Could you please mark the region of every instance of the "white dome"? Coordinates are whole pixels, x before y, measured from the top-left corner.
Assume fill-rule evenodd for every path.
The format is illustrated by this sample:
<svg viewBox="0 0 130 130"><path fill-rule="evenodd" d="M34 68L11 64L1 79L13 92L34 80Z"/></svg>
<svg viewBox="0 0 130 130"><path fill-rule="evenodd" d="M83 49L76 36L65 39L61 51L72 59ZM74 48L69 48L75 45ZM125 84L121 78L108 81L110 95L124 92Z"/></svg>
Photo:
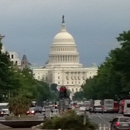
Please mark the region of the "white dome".
<svg viewBox="0 0 130 130"><path fill-rule="evenodd" d="M72 35L66 31L65 23L62 23L61 30L58 34L55 35L53 42L53 44L57 43L61 43L61 44L65 42L65 43L70 44L75 44L74 41L74 39Z"/></svg>
<svg viewBox="0 0 130 130"><path fill-rule="evenodd" d="M67 32L62 32L58 33L54 38L54 41L61 40L65 41L64 40L74 41L74 39L71 34L70 34Z"/></svg>

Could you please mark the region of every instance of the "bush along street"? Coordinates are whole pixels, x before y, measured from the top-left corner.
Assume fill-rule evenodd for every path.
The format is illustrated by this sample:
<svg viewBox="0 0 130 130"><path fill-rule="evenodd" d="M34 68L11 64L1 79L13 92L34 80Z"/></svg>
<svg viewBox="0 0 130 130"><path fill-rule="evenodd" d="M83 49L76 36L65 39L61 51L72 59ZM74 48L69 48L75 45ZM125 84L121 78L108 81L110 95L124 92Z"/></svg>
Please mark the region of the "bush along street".
<svg viewBox="0 0 130 130"><path fill-rule="evenodd" d="M65 112L63 116L57 117L55 117L51 119L46 119L44 123L41 127L41 129L60 129L58 128L62 129L75 130L96 130L97 126L95 124L90 121L88 117L86 117L86 122L84 125L84 116L82 115L77 115L75 111L72 110L70 111Z"/></svg>

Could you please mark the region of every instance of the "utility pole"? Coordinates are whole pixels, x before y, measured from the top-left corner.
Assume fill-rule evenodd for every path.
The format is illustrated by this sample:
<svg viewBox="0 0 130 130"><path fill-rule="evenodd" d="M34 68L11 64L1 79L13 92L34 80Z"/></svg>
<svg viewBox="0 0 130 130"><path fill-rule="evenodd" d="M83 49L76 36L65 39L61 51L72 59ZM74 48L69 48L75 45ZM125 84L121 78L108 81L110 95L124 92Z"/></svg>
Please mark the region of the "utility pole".
<svg viewBox="0 0 130 130"><path fill-rule="evenodd" d="M84 114L83 124L86 125L86 111L85 109Z"/></svg>

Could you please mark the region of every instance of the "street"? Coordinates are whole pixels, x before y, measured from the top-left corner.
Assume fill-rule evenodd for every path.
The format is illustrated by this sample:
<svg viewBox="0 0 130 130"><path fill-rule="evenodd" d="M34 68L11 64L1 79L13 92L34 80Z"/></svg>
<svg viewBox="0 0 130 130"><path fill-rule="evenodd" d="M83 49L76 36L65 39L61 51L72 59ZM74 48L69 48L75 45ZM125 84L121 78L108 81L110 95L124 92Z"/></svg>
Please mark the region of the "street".
<svg viewBox="0 0 130 130"><path fill-rule="evenodd" d="M99 113L93 114L95 113L90 114L88 111L86 114L92 122L93 122L99 126L99 130L110 130L108 129L110 125L109 121L113 119L113 118L117 116L121 116L121 114L105 113L103 114ZM49 110L51 109L46 109L46 111L44 114L44 112L40 114L41 113L38 113L34 116L38 116L38 120L44 120L44 115L46 115L47 118L54 117L52 116L58 115L58 112L53 112L53 113ZM31 130L31 128L12 128L5 126L1 124L0 125L0 130L9 130L7 129L12 130ZM78 110L76 110L76 113L79 114L83 114L85 113ZM0 120L4 120L6 118L4 117L0 117ZM105 127L106 129L103 128Z"/></svg>

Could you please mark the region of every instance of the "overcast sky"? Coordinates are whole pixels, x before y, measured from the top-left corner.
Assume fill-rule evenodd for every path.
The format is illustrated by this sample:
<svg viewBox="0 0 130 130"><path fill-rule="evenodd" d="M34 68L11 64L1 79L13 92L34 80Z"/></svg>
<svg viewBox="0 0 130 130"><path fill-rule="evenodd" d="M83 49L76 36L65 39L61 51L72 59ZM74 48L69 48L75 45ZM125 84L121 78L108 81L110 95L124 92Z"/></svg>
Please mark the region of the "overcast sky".
<svg viewBox="0 0 130 130"><path fill-rule="evenodd" d="M6 36L2 41L4 45L8 51L14 51L18 53L21 58L25 51L25 53L30 63L35 63L39 65L44 65L48 58L48 54L50 51L50 47L52 43L54 36L59 32L61 24L62 16L63 14L65 17L65 21L68 32L73 36L77 45L78 50L80 54L80 61L84 66L88 67L93 63L97 63L98 66L105 61L105 57L107 57L110 50L120 46L116 39L122 31L128 31L130 28L130 0L0 0L0 34Z"/></svg>

